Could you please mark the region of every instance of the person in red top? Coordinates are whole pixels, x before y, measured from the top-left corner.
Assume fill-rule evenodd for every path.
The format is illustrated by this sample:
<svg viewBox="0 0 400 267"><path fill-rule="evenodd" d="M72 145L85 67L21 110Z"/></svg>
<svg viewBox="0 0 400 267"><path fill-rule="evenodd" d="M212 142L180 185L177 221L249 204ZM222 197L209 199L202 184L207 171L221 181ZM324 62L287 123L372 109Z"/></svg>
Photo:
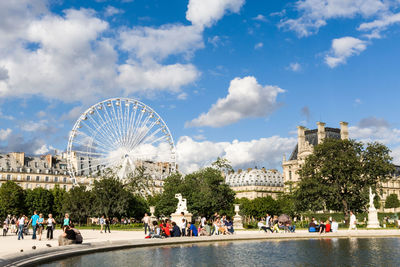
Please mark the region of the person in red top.
<svg viewBox="0 0 400 267"><path fill-rule="evenodd" d="M331 225L329 220L327 220L325 226L325 232L328 233L331 231Z"/></svg>
<svg viewBox="0 0 400 267"><path fill-rule="evenodd" d="M167 220L166 220L162 222L160 226L162 230L163 233L161 234L165 237L170 237L171 235L170 231L170 227L168 223L167 225Z"/></svg>

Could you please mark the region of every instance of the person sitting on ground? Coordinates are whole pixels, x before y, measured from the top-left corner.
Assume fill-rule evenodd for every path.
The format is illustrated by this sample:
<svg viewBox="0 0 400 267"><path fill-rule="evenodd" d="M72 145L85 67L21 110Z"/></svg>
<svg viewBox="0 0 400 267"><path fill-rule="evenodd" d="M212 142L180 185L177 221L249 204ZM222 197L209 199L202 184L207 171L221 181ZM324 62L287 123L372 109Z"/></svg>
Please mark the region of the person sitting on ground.
<svg viewBox="0 0 400 267"><path fill-rule="evenodd" d="M291 224L288 222L286 224L286 228L289 232L294 233L295 231L295 225Z"/></svg>
<svg viewBox="0 0 400 267"><path fill-rule="evenodd" d="M325 223L325 233L327 233L331 232L331 224L329 220L328 219Z"/></svg>
<svg viewBox="0 0 400 267"><path fill-rule="evenodd" d="M181 235L181 231L179 226L177 226L175 222L172 222L172 227L171 236L174 237L180 237Z"/></svg>
<svg viewBox="0 0 400 267"><path fill-rule="evenodd" d="M319 232L321 235L324 231L325 233L325 225L322 219L320 222L319 228Z"/></svg>
<svg viewBox="0 0 400 267"><path fill-rule="evenodd" d="M225 225L227 228L228 234L233 234L234 232L233 223L230 218L231 217L227 217Z"/></svg>
<svg viewBox="0 0 400 267"><path fill-rule="evenodd" d="M162 236L166 237L170 237L171 235L170 231L169 224L167 224L167 220L165 220L161 225L162 232Z"/></svg>
<svg viewBox="0 0 400 267"><path fill-rule="evenodd" d="M262 230L264 230L267 234L268 230L272 233L273 233L273 231L269 226L268 222L265 223L265 225L263 220L260 220L257 225L258 225L259 229Z"/></svg>
<svg viewBox="0 0 400 267"><path fill-rule="evenodd" d="M338 230L338 226L339 226L335 219L332 220L331 231L333 232L337 232Z"/></svg>
<svg viewBox="0 0 400 267"><path fill-rule="evenodd" d="M76 234L74 230L72 229L70 225L65 225L63 233L59 236L58 243L59 241L59 246L63 246L73 244L77 243L76 242Z"/></svg>
<svg viewBox="0 0 400 267"><path fill-rule="evenodd" d="M313 216L310 223L309 222L309 227L314 227L314 228L318 225L315 223L315 219Z"/></svg>
<svg viewBox="0 0 400 267"><path fill-rule="evenodd" d="M192 221L189 227L190 235L191 236L198 236L198 231L195 225L195 223L196 222Z"/></svg>

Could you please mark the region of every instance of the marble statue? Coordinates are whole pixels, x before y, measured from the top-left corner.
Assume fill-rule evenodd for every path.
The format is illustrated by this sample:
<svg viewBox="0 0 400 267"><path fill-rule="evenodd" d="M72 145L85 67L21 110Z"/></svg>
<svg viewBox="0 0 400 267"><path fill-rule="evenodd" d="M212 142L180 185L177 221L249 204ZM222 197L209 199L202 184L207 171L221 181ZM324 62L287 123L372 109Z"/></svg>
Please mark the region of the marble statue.
<svg viewBox="0 0 400 267"><path fill-rule="evenodd" d="M369 210L376 210L376 208L374 206L374 199L375 195L376 194L372 193L372 189L370 186L369 191Z"/></svg>
<svg viewBox="0 0 400 267"><path fill-rule="evenodd" d="M179 193L180 194L175 194L175 198L179 199L178 200L178 203L177 208L175 212L176 214L180 214L181 212L188 213L187 208L187 200L183 198L181 194Z"/></svg>

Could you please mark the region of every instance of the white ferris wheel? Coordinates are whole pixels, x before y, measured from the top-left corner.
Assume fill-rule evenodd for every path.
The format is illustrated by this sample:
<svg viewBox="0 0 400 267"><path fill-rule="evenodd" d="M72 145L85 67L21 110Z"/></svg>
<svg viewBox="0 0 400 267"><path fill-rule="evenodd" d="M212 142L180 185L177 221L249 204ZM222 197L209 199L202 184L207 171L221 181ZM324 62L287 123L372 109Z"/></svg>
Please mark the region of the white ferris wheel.
<svg viewBox="0 0 400 267"><path fill-rule="evenodd" d="M119 178L123 179L130 173L134 172L136 164L146 161L169 163L171 173L175 171L176 167L175 148L173 139L168 127L162 118L151 108L138 100L127 98L114 98L105 100L94 105L88 109L79 117L70 133L67 150L67 159L69 172L74 183L76 183L76 176L89 176L94 177L109 168L116 172Z"/></svg>

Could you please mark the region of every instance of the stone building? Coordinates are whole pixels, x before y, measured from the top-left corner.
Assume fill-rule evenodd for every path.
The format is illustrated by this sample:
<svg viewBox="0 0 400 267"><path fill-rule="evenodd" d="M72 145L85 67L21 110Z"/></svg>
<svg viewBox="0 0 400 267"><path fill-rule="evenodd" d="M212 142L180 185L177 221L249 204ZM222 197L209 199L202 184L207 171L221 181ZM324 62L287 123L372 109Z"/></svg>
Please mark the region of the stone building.
<svg viewBox="0 0 400 267"><path fill-rule="evenodd" d="M232 190L236 192L236 198L243 198L254 199L258 197L263 197L270 196L276 199L279 194L283 193L284 189L283 179L282 174L275 170L266 170L265 168L259 169L253 169L249 168L249 169L243 171L240 169L236 172L228 174L225 178L225 183L229 185Z"/></svg>
<svg viewBox="0 0 400 267"><path fill-rule="evenodd" d="M340 128L333 128L325 127L325 123L321 122L317 122L317 129L310 130L302 126L297 126L298 142L287 161L285 155L282 162L283 174L283 178L285 186L285 191L290 192L294 186L295 187L299 180L299 176L298 171L301 166L305 162L305 158L309 155L313 153L313 147L322 142L323 138L349 139L348 122L340 122ZM386 198L389 194L397 194L400 200L400 166L396 166L396 171L387 182L381 182L381 200L383 205Z"/></svg>
<svg viewBox="0 0 400 267"><path fill-rule="evenodd" d="M39 187L49 189L53 188L57 184L66 190L71 189L75 181L71 179L67 169L67 163L66 158L61 155L52 156L54 155L32 156L26 156L24 152L13 152L5 154L0 154L0 185L8 180L14 181L25 189L32 189ZM82 176L78 176L76 182L81 185L88 185L92 183L93 178L90 178Z"/></svg>
<svg viewBox="0 0 400 267"><path fill-rule="evenodd" d="M5 154L0 154L0 185L8 180L12 180L25 189L32 189L38 187L49 189L53 188L58 183L62 189L70 190L74 184L90 186L97 177L88 175L89 170L88 167L91 161L87 158L75 157L72 164L76 166L78 171L75 175L76 178L71 178L67 168L67 154L63 153L59 155L26 156L24 152L13 152ZM152 188L150 188L150 192L155 193L161 193L163 187L164 179L170 175L172 168L168 162L136 161L135 166L144 168L144 173L148 175L151 179ZM97 165L92 168L98 169Z"/></svg>

